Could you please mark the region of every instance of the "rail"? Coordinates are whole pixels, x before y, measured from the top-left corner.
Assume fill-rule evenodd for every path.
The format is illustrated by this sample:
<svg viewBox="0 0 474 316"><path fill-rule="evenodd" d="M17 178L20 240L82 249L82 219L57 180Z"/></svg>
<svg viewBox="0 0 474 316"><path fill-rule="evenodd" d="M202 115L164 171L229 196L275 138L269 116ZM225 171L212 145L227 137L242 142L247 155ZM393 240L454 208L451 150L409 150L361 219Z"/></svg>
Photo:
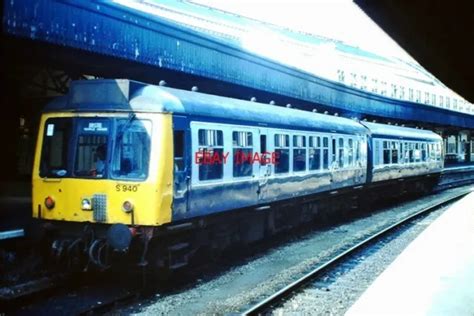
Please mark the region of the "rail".
<svg viewBox="0 0 474 316"><path fill-rule="evenodd" d="M316 267L300 278L271 295L259 301L243 312L242 315L252 315L261 314L271 309L271 307L276 306L292 293L301 288L308 283L315 280L319 275L338 264L353 254L369 244L391 232L402 225L415 219L421 216L429 213L447 204L449 204L457 200L470 193L472 190L468 190L454 195L437 202L433 205L426 207L387 227L358 243L352 247L335 256L324 263Z"/></svg>

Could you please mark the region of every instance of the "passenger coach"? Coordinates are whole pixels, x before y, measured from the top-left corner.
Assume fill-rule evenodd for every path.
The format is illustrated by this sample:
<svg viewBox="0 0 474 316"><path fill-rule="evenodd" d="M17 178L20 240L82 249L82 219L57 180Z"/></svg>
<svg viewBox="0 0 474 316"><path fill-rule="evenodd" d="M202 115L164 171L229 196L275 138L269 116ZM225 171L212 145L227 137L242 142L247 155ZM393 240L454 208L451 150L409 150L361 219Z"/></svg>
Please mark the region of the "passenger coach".
<svg viewBox="0 0 474 316"><path fill-rule="evenodd" d="M140 262L146 263L150 242L161 245L160 259L154 259L160 266L179 267L187 262L188 255L204 244L219 240L218 236L225 235L224 239L235 239L232 235L248 228L253 232L245 237L236 237L249 241L260 239L270 230L276 230L278 214L271 213L277 202L318 197L322 194L335 195L407 178L412 179L439 174L442 166L441 138L432 132L367 123L361 124L352 120L293 109L139 83L127 80L74 81L67 96L59 98L46 107L41 120L33 176L33 216L47 222L58 233L56 242L70 250L71 245L80 245L90 260L104 266L101 254L104 247L127 252L133 240L141 251ZM220 218L215 229L203 234L203 229L217 223L216 218ZM235 215L260 210L256 217ZM287 215L295 219L301 216L298 212Z"/></svg>
<svg viewBox="0 0 474 316"><path fill-rule="evenodd" d="M427 192L436 184L444 164L444 160L442 156L442 138L432 131L389 125L361 122L370 130L369 145L370 149L368 171L368 182L373 187L378 186L396 181L399 184L391 189L395 192L398 190L414 190L414 192L422 191ZM407 185L400 183L404 181L411 182Z"/></svg>

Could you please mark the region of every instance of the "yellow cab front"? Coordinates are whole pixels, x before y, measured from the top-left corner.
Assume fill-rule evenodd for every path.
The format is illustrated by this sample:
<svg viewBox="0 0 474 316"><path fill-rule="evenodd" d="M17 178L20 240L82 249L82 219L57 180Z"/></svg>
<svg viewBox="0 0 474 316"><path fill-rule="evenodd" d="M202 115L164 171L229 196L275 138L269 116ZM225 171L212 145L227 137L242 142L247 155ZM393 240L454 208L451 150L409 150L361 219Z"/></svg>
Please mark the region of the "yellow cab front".
<svg viewBox="0 0 474 316"><path fill-rule="evenodd" d="M171 221L172 185L172 134L171 114L118 112L114 113L69 113L49 113L42 116L36 151L33 176L33 216L45 220L102 223L107 224L122 223L128 225L161 225Z"/></svg>

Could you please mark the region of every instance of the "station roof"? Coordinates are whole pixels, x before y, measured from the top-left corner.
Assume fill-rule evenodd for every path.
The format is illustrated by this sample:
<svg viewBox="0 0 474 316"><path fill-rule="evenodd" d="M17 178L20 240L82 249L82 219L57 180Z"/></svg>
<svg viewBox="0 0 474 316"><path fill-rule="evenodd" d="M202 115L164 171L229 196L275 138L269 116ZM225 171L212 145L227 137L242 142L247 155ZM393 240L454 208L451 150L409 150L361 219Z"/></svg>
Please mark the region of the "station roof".
<svg viewBox="0 0 474 316"><path fill-rule="evenodd" d="M25 39L45 50L41 56L60 67L72 67L87 72L99 69L114 77L125 77L157 83L165 75L174 76L174 81L180 83L187 75L199 85L207 84L209 93L226 95L242 93L242 98L248 98L248 91L263 91L268 100L275 99L278 104L292 103L298 108L310 110L317 106L330 107L341 113L347 113L353 116L371 115L396 120L407 120L469 128L474 127L474 116L416 103L392 99L343 85L320 77L314 74L246 50L230 37L224 37L187 26L159 16L126 7L118 3L89 1L17 0L4 2L3 19L3 30L9 37ZM362 51L336 43L337 49L350 53L356 53L372 59L385 58ZM28 48L13 52L31 59ZM291 41L306 34L291 34ZM121 61L129 67L125 67L116 61ZM311 38L316 41L323 39Z"/></svg>

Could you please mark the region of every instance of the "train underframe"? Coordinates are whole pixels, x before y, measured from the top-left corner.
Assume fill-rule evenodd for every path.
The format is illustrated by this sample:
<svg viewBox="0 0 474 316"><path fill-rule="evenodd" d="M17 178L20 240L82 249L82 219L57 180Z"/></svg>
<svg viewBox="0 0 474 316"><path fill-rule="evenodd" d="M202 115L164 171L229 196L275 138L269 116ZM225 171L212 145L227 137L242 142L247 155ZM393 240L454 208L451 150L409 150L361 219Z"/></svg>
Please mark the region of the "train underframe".
<svg viewBox="0 0 474 316"><path fill-rule="evenodd" d="M156 227L145 226L133 227L120 224L109 225L105 224L50 221L41 221L41 235L49 245L48 263L52 260L60 266L69 270L73 268L81 270L97 269L104 270L117 265L137 265L147 270L163 273L179 269L188 265L198 253L206 253L206 259L233 246L250 244L305 224L316 223L326 223L346 220L358 212L370 210L377 200L393 199L410 195L420 195L430 193L438 181L439 175L426 176L353 187L277 202L272 204L230 211L224 213Z"/></svg>

